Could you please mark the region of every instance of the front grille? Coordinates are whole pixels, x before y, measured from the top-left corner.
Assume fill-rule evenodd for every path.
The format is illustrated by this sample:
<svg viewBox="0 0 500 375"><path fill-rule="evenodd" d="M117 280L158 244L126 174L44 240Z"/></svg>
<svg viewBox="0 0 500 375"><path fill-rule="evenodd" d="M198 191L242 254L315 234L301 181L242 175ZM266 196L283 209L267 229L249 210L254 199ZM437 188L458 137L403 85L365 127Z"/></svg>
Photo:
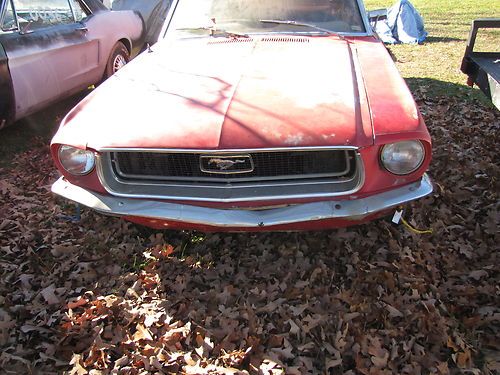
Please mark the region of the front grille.
<svg viewBox="0 0 500 375"><path fill-rule="evenodd" d="M214 151L142 150L108 150L100 153L97 168L101 182L109 193L117 196L188 201L219 202L236 203L246 201L261 201L300 198L340 196L356 192L361 188L364 180L363 162L360 155L355 149L340 149L312 148L310 149L290 149L223 151Z"/></svg>
<svg viewBox="0 0 500 375"><path fill-rule="evenodd" d="M233 154L219 153L213 153L205 154L201 153L171 152L167 153L153 152L114 152L112 156L113 166L118 177L127 180L138 180L191 181L195 182L208 181L241 182L259 180L312 179L330 177L345 177L354 174L354 151L340 150L323 150L319 151L296 151L254 152L246 154L237 153Z"/></svg>

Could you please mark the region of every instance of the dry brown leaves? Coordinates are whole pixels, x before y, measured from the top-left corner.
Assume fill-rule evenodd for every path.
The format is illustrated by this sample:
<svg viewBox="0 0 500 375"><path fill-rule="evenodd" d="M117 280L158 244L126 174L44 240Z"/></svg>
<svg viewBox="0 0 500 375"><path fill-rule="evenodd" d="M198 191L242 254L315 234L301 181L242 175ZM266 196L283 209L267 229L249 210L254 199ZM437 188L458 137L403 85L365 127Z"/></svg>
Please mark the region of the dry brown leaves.
<svg viewBox="0 0 500 375"><path fill-rule="evenodd" d="M152 233L114 218L106 218L84 209L80 222L69 221L76 211L73 205L53 197L48 188L56 176L45 145L35 145L29 153L19 155L13 168L1 170L0 193L0 368L4 373L133 374L160 373L211 374L302 374L306 373L355 374L500 374L500 316L498 208L499 175L498 136L500 120L499 112L459 99L430 99L420 95L419 102L434 139L434 159L430 172L436 183L435 194L408 207L405 215L416 227L433 227L433 235L415 235L384 220L349 229L315 233L213 234L205 236L174 232Z"/></svg>

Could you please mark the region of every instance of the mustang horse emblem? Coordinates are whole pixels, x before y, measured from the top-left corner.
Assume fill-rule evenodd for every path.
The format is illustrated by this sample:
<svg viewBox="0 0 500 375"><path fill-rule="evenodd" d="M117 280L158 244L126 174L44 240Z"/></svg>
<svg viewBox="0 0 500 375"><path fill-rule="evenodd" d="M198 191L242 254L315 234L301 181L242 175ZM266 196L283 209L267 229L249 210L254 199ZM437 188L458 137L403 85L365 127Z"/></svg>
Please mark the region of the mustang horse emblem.
<svg viewBox="0 0 500 375"><path fill-rule="evenodd" d="M233 165L238 164L243 164L247 161L245 160L240 159L236 159L232 160L228 159L213 158L208 161L209 166L210 165L215 165L217 169L222 170L226 170L230 169Z"/></svg>

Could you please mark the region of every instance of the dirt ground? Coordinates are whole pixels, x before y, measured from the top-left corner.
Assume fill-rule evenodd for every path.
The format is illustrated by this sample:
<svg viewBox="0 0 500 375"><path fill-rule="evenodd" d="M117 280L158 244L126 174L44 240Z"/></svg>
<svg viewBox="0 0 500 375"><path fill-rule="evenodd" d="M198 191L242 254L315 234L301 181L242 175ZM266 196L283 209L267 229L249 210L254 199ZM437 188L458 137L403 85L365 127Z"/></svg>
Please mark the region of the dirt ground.
<svg viewBox="0 0 500 375"><path fill-rule="evenodd" d="M12 150L10 162L0 168L0 374L144 374L148 373L225 374L458 374L500 374L499 191L499 112L467 98L429 98L423 89L414 93L433 137L433 161L429 172L435 183L435 193L407 207L404 216L414 227L432 230L432 234L416 234L385 219L347 229L305 233L207 234L180 232L155 232L83 209L80 216L74 204L52 196L49 185L58 177L48 154L47 137L26 140L29 150Z"/></svg>

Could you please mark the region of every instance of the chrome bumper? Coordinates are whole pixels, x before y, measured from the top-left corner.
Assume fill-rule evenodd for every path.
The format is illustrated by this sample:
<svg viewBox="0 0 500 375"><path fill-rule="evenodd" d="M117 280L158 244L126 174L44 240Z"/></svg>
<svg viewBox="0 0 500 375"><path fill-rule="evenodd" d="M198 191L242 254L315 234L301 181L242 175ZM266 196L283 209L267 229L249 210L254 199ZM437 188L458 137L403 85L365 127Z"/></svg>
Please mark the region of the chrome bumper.
<svg viewBox="0 0 500 375"><path fill-rule="evenodd" d="M420 181L386 192L360 199L352 200L326 201L293 205L282 207L259 210L231 209L217 209L183 204L169 203L150 200L123 198L99 194L85 190L68 182L62 177L52 185L52 189L54 193L108 215L121 216L132 216L220 227L256 228L266 226L283 225L311 221L330 219L339 219L357 221L369 215L424 197L433 191L432 183L425 173Z"/></svg>

